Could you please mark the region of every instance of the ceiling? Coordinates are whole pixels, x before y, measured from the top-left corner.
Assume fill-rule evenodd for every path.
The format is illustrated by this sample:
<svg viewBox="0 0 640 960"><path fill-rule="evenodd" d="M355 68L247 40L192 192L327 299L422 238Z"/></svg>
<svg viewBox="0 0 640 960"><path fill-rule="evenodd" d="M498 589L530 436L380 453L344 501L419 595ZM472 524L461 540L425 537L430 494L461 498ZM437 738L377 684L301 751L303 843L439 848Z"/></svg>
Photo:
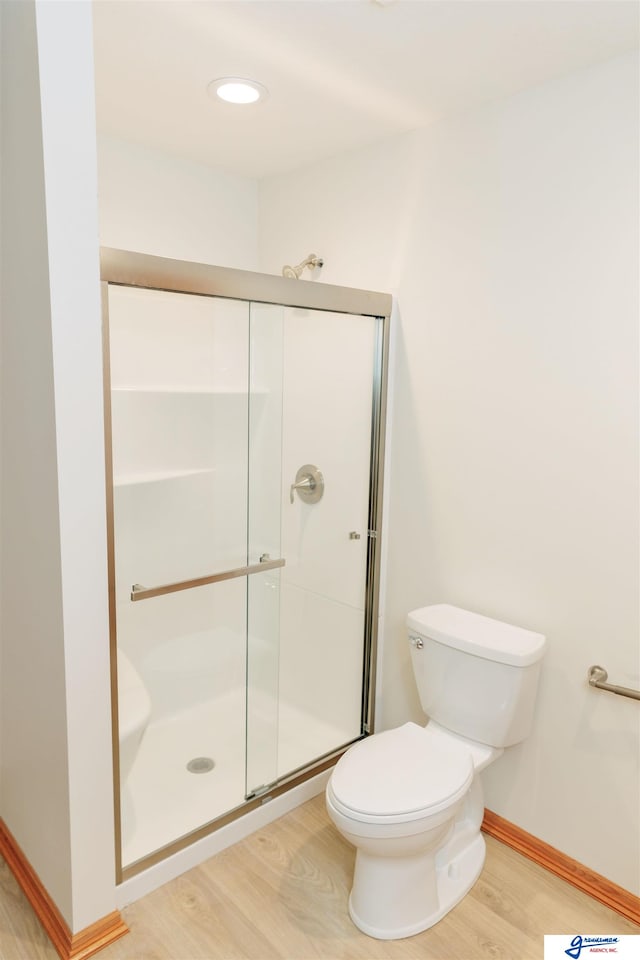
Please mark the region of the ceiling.
<svg viewBox="0 0 640 960"><path fill-rule="evenodd" d="M639 5L625 0L317 0L94 0L97 115L99 132L176 154L256 179L288 171L426 124L635 49L639 41ZM206 89L210 80L226 75L252 78L266 85L271 94L263 103L239 108L212 100Z"/></svg>

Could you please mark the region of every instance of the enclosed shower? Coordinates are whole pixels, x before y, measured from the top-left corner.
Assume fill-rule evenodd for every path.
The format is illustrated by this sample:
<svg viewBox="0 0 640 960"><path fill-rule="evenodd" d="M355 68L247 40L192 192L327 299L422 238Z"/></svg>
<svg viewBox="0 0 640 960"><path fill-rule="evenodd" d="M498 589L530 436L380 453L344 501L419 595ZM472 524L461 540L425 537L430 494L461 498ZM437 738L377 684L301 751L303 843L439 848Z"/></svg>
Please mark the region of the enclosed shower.
<svg viewBox="0 0 640 960"><path fill-rule="evenodd" d="M111 633L118 860L121 881L334 761L341 751L371 730L378 595L385 391L390 297L382 294L104 249L102 255Z"/></svg>

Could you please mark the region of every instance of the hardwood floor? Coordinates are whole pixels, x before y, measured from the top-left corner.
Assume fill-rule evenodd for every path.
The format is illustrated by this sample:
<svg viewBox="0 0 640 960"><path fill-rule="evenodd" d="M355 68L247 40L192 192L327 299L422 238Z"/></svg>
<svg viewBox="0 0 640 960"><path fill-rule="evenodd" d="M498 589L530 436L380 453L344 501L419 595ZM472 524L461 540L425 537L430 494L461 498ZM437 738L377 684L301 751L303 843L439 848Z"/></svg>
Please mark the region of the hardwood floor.
<svg viewBox="0 0 640 960"><path fill-rule="evenodd" d="M103 960L303 960L320 957L329 960L525 960L542 960L544 933L639 934L640 929L492 838L487 838L487 861L480 879L461 904L430 930L403 941L376 941L361 934L348 919L347 904L355 852L335 831L326 814L322 795L122 911L131 933L97 955ZM0 959L5 960L57 960L57 956L7 867L0 860Z"/></svg>

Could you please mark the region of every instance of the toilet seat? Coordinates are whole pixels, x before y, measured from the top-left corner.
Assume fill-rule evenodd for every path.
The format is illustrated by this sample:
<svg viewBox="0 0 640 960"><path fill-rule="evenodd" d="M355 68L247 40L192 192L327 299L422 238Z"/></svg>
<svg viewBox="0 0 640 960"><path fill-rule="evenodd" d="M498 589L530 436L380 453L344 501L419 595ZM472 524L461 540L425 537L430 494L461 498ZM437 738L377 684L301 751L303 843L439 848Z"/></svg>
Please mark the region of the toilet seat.
<svg viewBox="0 0 640 960"><path fill-rule="evenodd" d="M333 806L345 816L366 823L396 823L409 822L434 815L456 804L468 791L474 775L474 766L471 752L460 742L442 744L440 739L419 725L409 722L400 727L374 735L355 744L337 763L327 789Z"/></svg>

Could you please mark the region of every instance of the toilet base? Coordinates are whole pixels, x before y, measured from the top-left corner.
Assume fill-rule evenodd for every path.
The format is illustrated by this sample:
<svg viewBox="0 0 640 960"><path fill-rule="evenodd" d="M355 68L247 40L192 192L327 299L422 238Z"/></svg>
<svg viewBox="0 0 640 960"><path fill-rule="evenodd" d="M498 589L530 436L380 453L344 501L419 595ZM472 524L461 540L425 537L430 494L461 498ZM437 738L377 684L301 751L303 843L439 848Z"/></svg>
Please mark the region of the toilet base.
<svg viewBox="0 0 640 960"><path fill-rule="evenodd" d="M457 905L476 882L484 864L486 849L484 839L479 832L450 858L447 857L447 847L452 852L450 843L440 850L436 858L431 854L408 858L369 857L358 850L353 888L349 900L349 913L354 924L366 935L381 940L401 939L415 935L431 927Z"/></svg>

